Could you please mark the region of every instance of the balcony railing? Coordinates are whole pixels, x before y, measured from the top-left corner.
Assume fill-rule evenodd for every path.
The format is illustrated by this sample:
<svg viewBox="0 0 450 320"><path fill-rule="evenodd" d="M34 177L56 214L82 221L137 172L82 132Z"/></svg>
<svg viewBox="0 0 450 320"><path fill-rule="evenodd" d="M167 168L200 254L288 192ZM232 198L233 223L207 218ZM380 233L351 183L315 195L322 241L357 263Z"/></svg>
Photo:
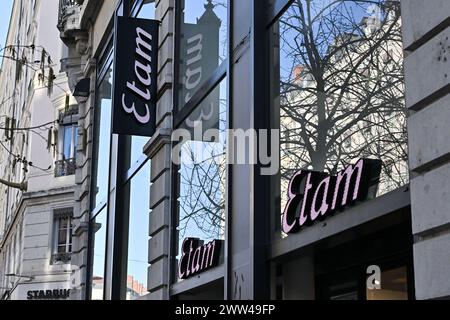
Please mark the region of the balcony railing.
<svg viewBox="0 0 450 320"><path fill-rule="evenodd" d="M76 170L76 159L66 159L68 160L64 160L56 161L55 166L55 177L62 177L67 176L74 175Z"/></svg>
<svg viewBox="0 0 450 320"><path fill-rule="evenodd" d="M83 1L77 0L59 0L59 8L58 23L58 27L61 28L67 16L71 11L70 9L77 7L83 3Z"/></svg>
<svg viewBox="0 0 450 320"><path fill-rule="evenodd" d="M71 253L55 253L57 254L52 254L51 259L51 264L63 263L64 264L70 263L71 259Z"/></svg>

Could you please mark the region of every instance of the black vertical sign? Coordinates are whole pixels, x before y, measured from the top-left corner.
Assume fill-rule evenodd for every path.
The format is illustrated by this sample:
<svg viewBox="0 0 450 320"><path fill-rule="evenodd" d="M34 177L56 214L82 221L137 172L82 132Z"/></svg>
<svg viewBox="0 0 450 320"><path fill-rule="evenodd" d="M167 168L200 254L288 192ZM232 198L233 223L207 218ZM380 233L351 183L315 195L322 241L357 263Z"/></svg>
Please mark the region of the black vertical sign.
<svg viewBox="0 0 450 320"><path fill-rule="evenodd" d="M116 17L115 40L114 83L113 106L113 116L112 133L126 135L146 136L150 137L154 134L156 122L157 82L158 50L158 37L159 21L124 17Z"/></svg>

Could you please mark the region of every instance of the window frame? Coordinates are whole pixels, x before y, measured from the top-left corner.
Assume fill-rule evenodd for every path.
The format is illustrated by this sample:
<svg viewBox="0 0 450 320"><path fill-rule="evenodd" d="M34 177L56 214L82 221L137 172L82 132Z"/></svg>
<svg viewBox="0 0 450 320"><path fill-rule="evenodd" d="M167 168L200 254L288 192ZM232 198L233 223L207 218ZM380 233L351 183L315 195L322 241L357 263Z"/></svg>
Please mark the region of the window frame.
<svg viewBox="0 0 450 320"><path fill-rule="evenodd" d="M181 28L183 11L181 6L178 1L175 5L175 22L174 45L174 75L173 104L174 124L174 128L178 128L182 125L184 121L218 84L227 76L229 60L229 50L227 50L228 56L220 64L212 74L202 83L200 87L193 95L189 102L180 107L178 96L180 92L179 83L180 75L181 45ZM228 29L230 29L230 7L232 0L227 0L228 22ZM231 35L227 31L227 46L229 47L230 40L229 36Z"/></svg>
<svg viewBox="0 0 450 320"><path fill-rule="evenodd" d="M124 203L128 203L130 197L129 188L131 181L150 160L144 154L133 164L123 171L119 168L115 169L111 167L111 160L118 148L127 150L127 156L131 157L131 136L122 136L115 137L110 130L110 150L108 158L109 163L107 195L92 207L94 195L90 193L91 203L89 225L88 256L88 266L86 278L86 289L85 296L87 300L91 300L92 294L92 285L94 254L94 243L95 235L93 226L96 218L106 209L106 223L105 263L103 277L103 300L115 299L124 293L126 297L126 274L123 278L124 270L119 269L123 266L123 261L128 259L126 246L128 242L122 244L122 248L116 248L117 242L128 234L128 217L121 217L122 222L120 229L116 226L110 231L112 220L117 224L117 207L110 204L111 197L118 198ZM122 0L117 3L116 8L100 45L101 50L95 55L99 58L95 75L96 85L95 105L97 105L98 89L108 71L114 64L114 20L116 14L121 15L125 6L130 12L130 17L137 17L146 3L142 0ZM93 150L93 157L97 159L97 145L94 139ZM122 190L128 190L119 195L111 195L116 188ZM115 173L116 186L112 186L111 175ZM94 125L94 136L98 134L99 127ZM97 113L95 111L93 122L95 124ZM97 174L93 166L92 172L93 176ZM91 185L95 187L92 181Z"/></svg>
<svg viewBox="0 0 450 320"><path fill-rule="evenodd" d="M267 23L266 21L267 28L270 28L284 13L294 1L295 0L269 0L268 8Z"/></svg>
<svg viewBox="0 0 450 320"><path fill-rule="evenodd" d="M113 50L112 42L108 42L105 49L102 53L102 58L100 58L101 63L101 68L97 70L96 79L95 91L94 104L97 106L98 102L99 89L102 82L106 80L105 76L107 72L111 67L113 63ZM96 138L100 133L99 126L95 124L97 124L98 117L99 115L98 108L99 107L95 107L93 119L93 141L92 152L94 161L98 161L98 142ZM107 204L108 196L98 200L100 201L95 206L91 205L95 202L95 194L91 191L90 198L90 220L94 219L97 214L102 211ZM98 169L97 165L92 165L92 177L96 177L91 180L91 190L94 190L96 188ZM110 168L108 170L108 175L109 177ZM108 161L111 159L108 155ZM108 192L109 195L109 189Z"/></svg>
<svg viewBox="0 0 450 320"><path fill-rule="evenodd" d="M58 148L57 161L66 160L66 161L71 160L76 160L77 156L78 134L78 123L79 119L78 106L76 114L66 114L63 109L59 110L60 114L60 123L58 133ZM70 139L70 152L72 155L66 158L65 156L66 140L66 128L71 128L72 135Z"/></svg>
<svg viewBox="0 0 450 320"><path fill-rule="evenodd" d="M324 233L320 230L320 223L312 226L296 234L291 234L285 238L274 237L274 234L279 231L277 227L279 210L274 212L270 209L266 209L271 218L270 227L270 244L267 262L273 264L282 263L286 259L299 253L321 240L349 230L357 228L376 219L387 219L392 217L392 213L398 210L410 210L411 200L409 187L409 183L385 194L360 204L354 207L346 209L343 213L345 219L329 220L326 222L328 231ZM272 27L294 2L294 0L273 0L269 8L266 27L269 32ZM414 298L414 276L412 260L408 261L407 267L408 281L408 298ZM266 65L267 70L273 67L273 57L270 55ZM353 221L353 226L343 225L342 221ZM267 45L266 51L272 50L270 39L269 38ZM267 112L273 112L272 97L270 97L270 108ZM270 82L267 82L264 88L270 90ZM270 208L276 202L272 200L272 203L268 204L267 208ZM271 285L272 289L276 287L276 283L272 281ZM279 179L276 174L274 178Z"/></svg>
<svg viewBox="0 0 450 320"><path fill-rule="evenodd" d="M230 98L232 93L232 83L231 64L233 51L232 46L232 35L233 21L232 17L233 7L233 0L227 0L227 35L226 44L227 56L216 69L200 86L187 103L181 106L178 98L180 91L179 84L180 80L181 38L181 29L183 9L179 2L175 3L174 62L174 70L172 99L173 103L173 127L175 130L183 126L184 122L208 96L214 90L221 85L222 81L226 81L226 90L227 106L226 104L227 129L232 128L232 102ZM171 168L171 191L170 220L169 227L170 231L169 258L169 284L170 288L169 293L170 298L191 289L188 284L196 280L195 278L177 282L176 275L177 266L175 253L177 252L180 239L178 235L177 224L179 217L179 206L178 202L179 190L179 173L180 166L172 163ZM231 195L228 193L232 186L232 165L228 163L226 167L225 200L225 207L224 211L225 219L225 241L229 241L229 221L231 213ZM194 286L200 286L209 282L223 279L225 284L227 283L227 274L230 261L228 260L226 251L227 245L223 247L224 253L224 259L223 264L217 267L218 272L213 270L198 283ZM176 145L173 141L172 147Z"/></svg>
<svg viewBox="0 0 450 320"><path fill-rule="evenodd" d="M92 300L92 283L93 279L95 238L95 219L105 210L106 221L108 221L109 214L108 207L109 183L110 167L108 170L108 179L107 196L93 206L95 196L94 192L90 192L90 200L88 242L86 282L85 300ZM95 81L95 88L94 105L97 106L98 102L99 89L102 82L105 81L106 74L113 64L113 56L114 52L113 41L113 34L110 29L100 52L97 67L94 73ZM99 108L95 107L92 121L93 127L92 161L97 161L98 157L98 142L96 138L99 133L99 126L97 125L98 109ZM97 165L92 164L91 171L91 176L96 178L98 172ZM104 252L105 260L103 275L104 282L105 282L106 264L107 245L105 244ZM90 183L92 191L96 186L97 180L93 178ZM108 226L107 222L105 226L106 232L106 242L108 235ZM108 162L110 162L110 156L108 153ZM105 286L103 282L103 291ZM103 300L104 298L104 290L103 292Z"/></svg>
<svg viewBox="0 0 450 320"><path fill-rule="evenodd" d="M53 209L52 230L52 248L51 263L52 265L60 263L66 264L70 263L72 252L73 254L73 240L72 236L73 232L73 218L74 211L72 207L67 207L69 208ZM60 238L59 233L64 229L65 229L66 237L65 244L63 245L60 244ZM63 228L61 226L61 222L64 218L67 220L65 228ZM64 252L59 252L59 248L63 246L65 247Z"/></svg>

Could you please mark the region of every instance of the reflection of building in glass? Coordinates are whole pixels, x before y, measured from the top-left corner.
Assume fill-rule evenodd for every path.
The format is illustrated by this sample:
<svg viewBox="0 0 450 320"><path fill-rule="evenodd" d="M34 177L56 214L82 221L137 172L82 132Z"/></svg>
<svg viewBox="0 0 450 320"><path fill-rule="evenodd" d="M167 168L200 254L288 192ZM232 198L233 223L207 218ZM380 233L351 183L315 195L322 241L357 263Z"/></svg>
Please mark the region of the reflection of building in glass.
<svg viewBox="0 0 450 320"><path fill-rule="evenodd" d="M126 299L129 300L135 300L147 294L147 291L145 286L136 280L135 280L133 276L128 275L127 278L127 295Z"/></svg>
<svg viewBox="0 0 450 320"><path fill-rule="evenodd" d="M225 201L224 187L226 177L224 135L222 131L220 141L211 142L199 137L191 137L192 141L185 142L182 148L182 163L179 169L179 211L178 228L180 245L185 237L196 237L209 241L223 238L225 221L224 217ZM188 0L182 1L183 13L181 18L183 22L180 27L181 38L180 73L179 108L183 108L211 75L216 71L223 59L223 52L226 47L225 35L227 31L220 28L226 26L225 14L227 6L225 1L195 1ZM198 128L201 123L201 135L211 129L223 131L224 110L223 99L227 91L216 86L191 113L185 121L185 128L194 134L194 128Z"/></svg>
<svg viewBox="0 0 450 320"><path fill-rule="evenodd" d="M220 95L224 96L226 92L221 86L212 92L214 99L207 98L208 101L214 101L217 117L215 121L209 122L211 126L201 128L201 133L211 129L217 133L218 141L211 142L194 140L185 142L181 149L181 164L179 172L180 186L179 196L180 210L179 227L180 239L181 243L185 237L198 237L206 241L224 238L225 222L225 197L226 175L226 115L225 111L226 105L226 99L219 99ZM202 126L207 124L203 121Z"/></svg>
<svg viewBox="0 0 450 320"><path fill-rule="evenodd" d="M130 275L127 276L127 281L126 300L136 300L148 293L145 286L138 281L134 279L134 277ZM101 277L93 277L92 284L92 300L103 300L104 284L104 279Z"/></svg>
<svg viewBox="0 0 450 320"><path fill-rule="evenodd" d="M396 189L408 183L406 117L404 102L403 59L401 35L401 23L397 6L386 10L383 17L364 17L360 23L353 17L349 15L345 4L338 5L333 12L313 17L320 21L330 21L328 26L324 26L325 22L309 25L303 20L307 18L305 14L296 15L298 8L295 3L282 17L280 23L281 42L280 47L286 69L285 74L281 74L280 95L280 106L282 186L282 197L286 196L287 184L294 171L304 168L336 174L345 165L356 162L359 158L374 158L384 161L378 194L382 194ZM314 40L300 32L304 26L313 32ZM335 31L330 25L342 23L342 30Z"/></svg>
<svg viewBox="0 0 450 320"><path fill-rule="evenodd" d="M92 294L91 299L94 300L103 300L104 284L104 279L101 277L93 277L92 282Z"/></svg>

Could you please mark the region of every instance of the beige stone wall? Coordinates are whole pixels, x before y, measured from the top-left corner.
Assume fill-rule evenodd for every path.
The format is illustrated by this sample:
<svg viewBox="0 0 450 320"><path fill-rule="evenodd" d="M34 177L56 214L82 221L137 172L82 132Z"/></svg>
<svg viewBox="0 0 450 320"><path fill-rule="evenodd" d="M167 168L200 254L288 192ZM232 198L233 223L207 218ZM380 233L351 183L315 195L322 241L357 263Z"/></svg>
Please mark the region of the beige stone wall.
<svg viewBox="0 0 450 320"><path fill-rule="evenodd" d="M450 134L447 125L449 119L450 101L450 2L446 0L402 0L402 10L405 57L406 99L410 114L408 123L409 141L409 159L411 175L411 184L412 227L414 236L414 265L416 296L417 299L429 299L450 297L450 280L448 276L450 271L450 217L449 213L450 193Z"/></svg>
<svg viewBox="0 0 450 320"><path fill-rule="evenodd" d="M161 21L159 37L158 95L160 98L157 104L157 131L145 148L145 152L152 160L150 206L152 211L150 215L149 242L149 267L147 288L151 292L147 299L169 299L169 288L170 284L169 269L170 254L169 249L170 245L170 231L169 227L170 215L170 197L171 191L170 160L171 148L170 139L172 124L173 92L172 87L173 75L174 15L175 0L158 0L156 4L156 19Z"/></svg>

